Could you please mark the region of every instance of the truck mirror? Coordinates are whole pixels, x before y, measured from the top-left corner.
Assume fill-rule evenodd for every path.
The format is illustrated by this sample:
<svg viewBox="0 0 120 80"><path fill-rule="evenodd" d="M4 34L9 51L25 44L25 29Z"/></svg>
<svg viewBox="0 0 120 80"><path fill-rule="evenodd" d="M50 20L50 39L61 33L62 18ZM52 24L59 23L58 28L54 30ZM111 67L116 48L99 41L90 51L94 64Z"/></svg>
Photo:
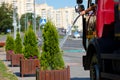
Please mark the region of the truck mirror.
<svg viewBox="0 0 120 80"><path fill-rule="evenodd" d="M81 4L83 1L84 0L77 0L77 4Z"/></svg>
<svg viewBox="0 0 120 80"><path fill-rule="evenodd" d="M85 5L79 5L80 12L81 11L83 11L85 9L84 6Z"/></svg>
<svg viewBox="0 0 120 80"><path fill-rule="evenodd" d="M78 14L79 13L85 9L84 6L85 5L79 5L75 6L75 10Z"/></svg>

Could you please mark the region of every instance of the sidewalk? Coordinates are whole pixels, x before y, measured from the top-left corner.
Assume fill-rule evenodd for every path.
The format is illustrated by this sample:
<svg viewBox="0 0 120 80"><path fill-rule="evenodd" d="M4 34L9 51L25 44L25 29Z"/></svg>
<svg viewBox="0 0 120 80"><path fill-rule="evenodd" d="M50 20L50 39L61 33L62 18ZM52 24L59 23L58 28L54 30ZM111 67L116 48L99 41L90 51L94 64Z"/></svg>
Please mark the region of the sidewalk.
<svg viewBox="0 0 120 80"><path fill-rule="evenodd" d="M89 72L88 71L84 71L82 65L82 56L85 54L81 53L69 53L65 52L63 57L65 61L66 65L70 65L70 72L71 80L90 80L89 77ZM11 64L10 61L6 61L6 53L2 50L0 48L0 59L4 62L6 66L8 66L9 71L10 71L18 77L18 80L36 80L36 77L34 76L26 76L22 78L21 76L20 78L20 68L18 67L11 67L10 64Z"/></svg>
<svg viewBox="0 0 120 80"><path fill-rule="evenodd" d="M8 68L10 72L11 72L17 76L18 78L18 80L36 80L36 77L34 76L26 76L22 78L21 76L20 78L20 67L11 67L10 64L11 64L10 61L6 61L6 53L0 50L0 60L2 60Z"/></svg>
<svg viewBox="0 0 120 80"><path fill-rule="evenodd" d="M84 71L84 69L82 65L82 56L86 54L82 53L79 53L75 52L77 53L64 53L64 59L67 65L70 65L70 68L71 80L90 80L89 77L89 71Z"/></svg>

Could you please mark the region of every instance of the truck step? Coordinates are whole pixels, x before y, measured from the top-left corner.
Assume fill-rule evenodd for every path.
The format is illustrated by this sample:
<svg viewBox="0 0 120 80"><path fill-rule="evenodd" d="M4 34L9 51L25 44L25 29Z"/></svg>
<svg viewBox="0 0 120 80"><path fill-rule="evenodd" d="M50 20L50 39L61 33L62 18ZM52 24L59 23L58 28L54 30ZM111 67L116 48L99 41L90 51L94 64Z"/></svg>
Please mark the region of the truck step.
<svg viewBox="0 0 120 80"><path fill-rule="evenodd" d="M101 59L109 59L116 60L120 60L120 54L101 54Z"/></svg>
<svg viewBox="0 0 120 80"><path fill-rule="evenodd" d="M120 80L120 75L116 74L113 74L101 72L101 77L103 78L115 80Z"/></svg>

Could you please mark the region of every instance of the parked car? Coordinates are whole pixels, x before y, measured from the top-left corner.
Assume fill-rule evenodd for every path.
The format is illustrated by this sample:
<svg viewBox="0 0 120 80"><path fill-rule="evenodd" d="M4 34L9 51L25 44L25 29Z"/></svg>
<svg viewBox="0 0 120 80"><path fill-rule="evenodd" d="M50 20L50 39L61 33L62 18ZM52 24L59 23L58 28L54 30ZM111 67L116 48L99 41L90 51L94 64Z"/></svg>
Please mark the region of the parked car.
<svg viewBox="0 0 120 80"><path fill-rule="evenodd" d="M77 31L73 33L73 37L76 38L80 38L80 36L79 31L78 33Z"/></svg>

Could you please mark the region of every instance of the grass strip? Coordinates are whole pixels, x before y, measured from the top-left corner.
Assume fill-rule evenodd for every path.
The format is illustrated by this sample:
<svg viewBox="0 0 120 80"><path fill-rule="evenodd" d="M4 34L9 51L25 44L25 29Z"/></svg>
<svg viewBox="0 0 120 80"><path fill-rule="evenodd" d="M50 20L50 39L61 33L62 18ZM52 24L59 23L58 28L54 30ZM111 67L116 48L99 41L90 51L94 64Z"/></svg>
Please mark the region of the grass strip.
<svg viewBox="0 0 120 80"><path fill-rule="evenodd" d="M9 73L7 68L1 60L0 61L0 80L18 80L16 76L10 72Z"/></svg>

